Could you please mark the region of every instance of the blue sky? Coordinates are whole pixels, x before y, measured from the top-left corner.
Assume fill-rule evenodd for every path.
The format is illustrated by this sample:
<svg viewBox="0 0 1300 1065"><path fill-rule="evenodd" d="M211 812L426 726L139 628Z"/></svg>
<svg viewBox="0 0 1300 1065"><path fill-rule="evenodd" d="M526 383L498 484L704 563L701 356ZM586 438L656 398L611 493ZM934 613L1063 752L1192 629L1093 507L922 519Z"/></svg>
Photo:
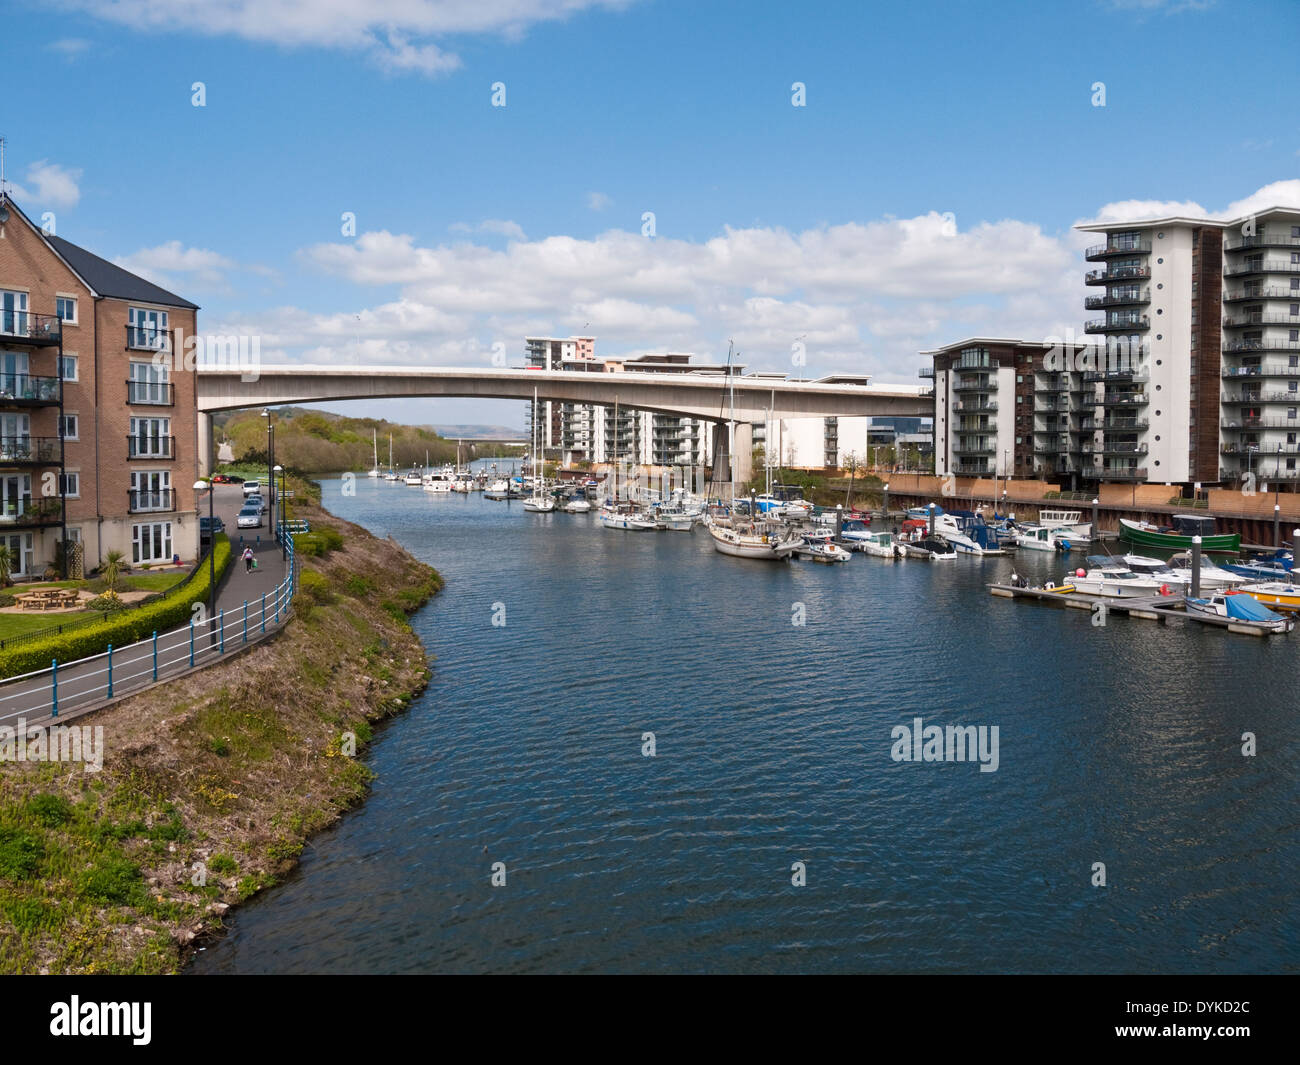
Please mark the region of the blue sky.
<svg viewBox="0 0 1300 1065"><path fill-rule="evenodd" d="M202 306L201 330L258 334L268 360L475 364L498 342L517 360L524 332L596 333L598 354L680 349L719 358L733 336L750 366L789 369L790 343L804 335L810 372L870 371L882 380L915 381L918 350L975 333L1040 337L1082 324L1082 238L1069 227L1106 209L1115 217L1172 207L1215 215L1262 199L1300 204L1300 122L1292 112L1300 77L1292 63L1235 64L1231 53L1245 37L1269 51L1300 39L1300 6L1290 0L1202 3L1126 0L883 5L560 0L376 0L372 2L65 0L10 7L10 56L3 72L7 176L28 215L55 210L59 234L166 284ZM336 408L421 422L522 422L515 404L406 401ZM342 212L356 213L357 236L340 234ZM492 83L505 83L506 107L491 107ZM806 84L806 107L791 106L793 82ZM191 106L193 82L205 83L206 106ZM655 236L641 236L644 211L655 212ZM1264 91L1242 91L1241 80L1263 76ZM1093 106L1093 83L1105 83L1105 107Z"/></svg>

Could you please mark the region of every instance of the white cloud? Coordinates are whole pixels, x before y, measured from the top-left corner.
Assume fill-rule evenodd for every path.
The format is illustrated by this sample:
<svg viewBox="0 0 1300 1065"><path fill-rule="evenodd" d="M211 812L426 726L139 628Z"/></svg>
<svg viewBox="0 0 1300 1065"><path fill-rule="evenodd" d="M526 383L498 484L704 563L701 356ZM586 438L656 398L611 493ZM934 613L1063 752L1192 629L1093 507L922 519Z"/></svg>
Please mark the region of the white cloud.
<svg viewBox="0 0 1300 1065"><path fill-rule="evenodd" d="M499 235L512 240L523 241L527 239L524 231L519 224L511 220L489 219L476 224L464 223L454 223L448 228L452 231L470 233L478 232Z"/></svg>
<svg viewBox="0 0 1300 1065"><path fill-rule="evenodd" d="M1279 206L1300 208L1300 179L1289 179L1270 183L1243 199L1231 203L1220 209L1210 211L1194 201L1128 200L1104 205L1091 221L1099 223L1136 221L1173 216L1228 221L1262 209Z"/></svg>
<svg viewBox="0 0 1300 1065"><path fill-rule="evenodd" d="M172 291L187 285L201 284L211 289L228 289L227 275L239 265L234 261L214 251L184 246L179 240L172 240L151 248L143 248L129 255L116 257L113 263Z"/></svg>
<svg viewBox="0 0 1300 1065"><path fill-rule="evenodd" d="M12 184L13 198L20 203L27 201L43 206L58 208L71 208L76 206L80 198L79 181L82 175L82 169L69 168L42 159L28 166L25 176L25 184Z"/></svg>
<svg viewBox="0 0 1300 1065"><path fill-rule="evenodd" d="M1300 208L1300 179L1291 179L1270 183L1244 199L1230 203L1219 217L1229 220L1241 217L1266 208L1279 206Z"/></svg>
<svg viewBox="0 0 1300 1065"><path fill-rule="evenodd" d="M77 58L91 47L91 43L88 39L68 37L55 40L46 45L48 49L57 53L70 60Z"/></svg>
<svg viewBox="0 0 1300 1065"><path fill-rule="evenodd" d="M597 212L603 211L611 205L612 201L609 196L601 192L593 191L588 194L587 201L587 205L590 210Z"/></svg>
<svg viewBox="0 0 1300 1065"><path fill-rule="evenodd" d="M293 47L321 47L363 52L386 73L446 74L462 65L458 56L432 43L432 39L455 35L498 33L515 39L536 23L563 19L590 9L618 10L635 0L368 0L364 4L353 0L167 0L66 0L67 5L138 31L180 31L212 36L232 36L253 42Z"/></svg>

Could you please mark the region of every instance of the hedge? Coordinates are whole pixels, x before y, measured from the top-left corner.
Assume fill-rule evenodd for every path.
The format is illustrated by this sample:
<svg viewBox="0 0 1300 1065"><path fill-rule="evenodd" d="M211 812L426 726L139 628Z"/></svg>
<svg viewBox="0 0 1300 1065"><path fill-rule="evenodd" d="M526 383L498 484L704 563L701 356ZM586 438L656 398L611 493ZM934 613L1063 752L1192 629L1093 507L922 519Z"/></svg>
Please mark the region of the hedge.
<svg viewBox="0 0 1300 1065"><path fill-rule="evenodd" d="M34 641L7 652L0 652L0 677L9 677L47 668L55 658L62 663L102 653L111 645L119 647L148 638L155 631L161 632L190 621L192 604L208 600L210 566L204 563L179 589L164 600L126 611L110 619L65 634ZM231 559L230 539L224 534L216 536L215 551L216 580L219 584Z"/></svg>

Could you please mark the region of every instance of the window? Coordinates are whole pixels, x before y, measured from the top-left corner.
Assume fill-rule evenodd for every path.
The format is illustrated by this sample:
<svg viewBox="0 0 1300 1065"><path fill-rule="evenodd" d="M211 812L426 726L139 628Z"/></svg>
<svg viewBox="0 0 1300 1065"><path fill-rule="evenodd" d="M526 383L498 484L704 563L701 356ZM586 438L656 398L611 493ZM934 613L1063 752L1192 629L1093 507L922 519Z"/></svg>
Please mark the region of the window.
<svg viewBox="0 0 1300 1065"><path fill-rule="evenodd" d="M1292 252L1291 255L1291 260L1290 260L1292 264L1300 264L1300 252Z"/></svg>
<svg viewBox="0 0 1300 1065"><path fill-rule="evenodd" d="M172 439L170 435L170 418L131 418L128 451L129 457L172 457Z"/></svg>
<svg viewBox="0 0 1300 1065"><path fill-rule="evenodd" d="M1292 316L1300 316L1300 303L1293 303L1289 305L1289 314Z"/></svg>
<svg viewBox="0 0 1300 1065"><path fill-rule="evenodd" d="M60 493L69 498L79 498L79 472L68 471L61 475L60 484Z"/></svg>
<svg viewBox="0 0 1300 1065"><path fill-rule="evenodd" d="M28 294L24 292L2 290L0 294L0 333L18 336L26 336L28 331L27 312Z"/></svg>
<svg viewBox="0 0 1300 1065"><path fill-rule="evenodd" d="M66 440L75 440L79 439L79 416L76 414L64 414L60 416L59 427L59 435Z"/></svg>
<svg viewBox="0 0 1300 1065"><path fill-rule="evenodd" d="M168 312L143 308L131 307L129 311L129 320L127 346L132 348L168 351L170 340L168 329Z"/></svg>
<svg viewBox="0 0 1300 1065"><path fill-rule="evenodd" d="M1300 226L1291 226L1291 234L1292 238L1300 238Z"/></svg>
<svg viewBox="0 0 1300 1065"><path fill-rule="evenodd" d="M1288 419L1295 419L1297 416L1297 407L1289 407L1287 415Z"/></svg>
<svg viewBox="0 0 1300 1065"><path fill-rule="evenodd" d="M139 404L171 405L171 389L168 383L168 368L164 365L142 362L130 362L128 392L128 403Z"/></svg>
<svg viewBox="0 0 1300 1065"><path fill-rule="evenodd" d="M130 507L131 511L172 510L172 495L169 471L133 471L131 476Z"/></svg>
<svg viewBox="0 0 1300 1065"><path fill-rule="evenodd" d="M66 539L70 542L79 544L82 540L82 531L80 527L68 527L66 530Z"/></svg>
<svg viewBox="0 0 1300 1065"><path fill-rule="evenodd" d="M78 356L74 355L64 355L60 357L59 366L59 374L64 382L74 382L78 381Z"/></svg>
<svg viewBox="0 0 1300 1065"><path fill-rule="evenodd" d="M1290 290L1300 292L1300 278L1290 278Z"/></svg>
<svg viewBox="0 0 1300 1065"><path fill-rule="evenodd" d="M145 562L170 561L172 556L172 522L157 522L132 525L132 558L133 564Z"/></svg>
<svg viewBox="0 0 1300 1065"><path fill-rule="evenodd" d="M56 297L56 315L63 323L76 324L77 320L77 299L70 297Z"/></svg>

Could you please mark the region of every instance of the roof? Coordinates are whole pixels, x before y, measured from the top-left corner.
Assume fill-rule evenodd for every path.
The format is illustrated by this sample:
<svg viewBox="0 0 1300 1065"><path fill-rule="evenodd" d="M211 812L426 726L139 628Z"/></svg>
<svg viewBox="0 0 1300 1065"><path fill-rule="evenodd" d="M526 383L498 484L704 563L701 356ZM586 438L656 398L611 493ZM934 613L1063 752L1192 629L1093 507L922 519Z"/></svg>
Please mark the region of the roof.
<svg viewBox="0 0 1300 1065"><path fill-rule="evenodd" d="M921 356L930 356L942 354L972 346L1005 346L1047 349L1057 346L1059 342L1037 341L1009 338L972 337L948 344L938 348L920 351Z"/></svg>
<svg viewBox="0 0 1300 1065"><path fill-rule="evenodd" d="M96 294L100 296L197 310L198 306L60 237L47 234L46 239L54 249Z"/></svg>
<svg viewBox="0 0 1300 1065"><path fill-rule="evenodd" d="M1169 216L1077 224L1073 228L1086 232L1102 232L1149 228L1157 225L1224 228L1235 227L1251 219L1260 219L1277 214L1292 215L1300 213L1300 208L1292 206L1273 205L1233 219L1225 220L1206 217Z"/></svg>

